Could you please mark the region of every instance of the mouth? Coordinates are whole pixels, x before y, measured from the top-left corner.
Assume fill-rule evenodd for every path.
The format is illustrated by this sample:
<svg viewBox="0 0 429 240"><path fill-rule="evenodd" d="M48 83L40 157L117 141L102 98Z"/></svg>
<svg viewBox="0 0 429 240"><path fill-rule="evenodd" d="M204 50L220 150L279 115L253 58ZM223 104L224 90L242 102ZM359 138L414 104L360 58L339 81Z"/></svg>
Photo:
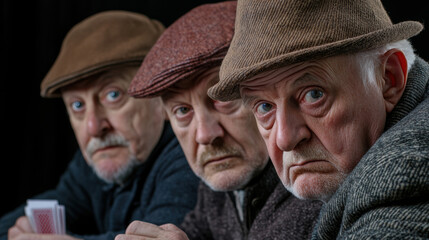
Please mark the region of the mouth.
<svg viewBox="0 0 429 240"><path fill-rule="evenodd" d="M299 163L297 163L291 164L290 168L296 167L300 167L304 166L309 165L320 162L327 162L324 160L306 160L308 161L303 161Z"/></svg>
<svg viewBox="0 0 429 240"><path fill-rule="evenodd" d="M224 156L217 156L204 161L203 167L204 166L211 164L219 163L227 160L233 158L238 157L234 155L226 155Z"/></svg>
<svg viewBox="0 0 429 240"><path fill-rule="evenodd" d="M330 165L329 161L323 160L317 159L319 160L307 160L297 163L291 164L288 170L288 175L291 182L295 182L296 179L300 176L308 176L316 174L316 175L323 174L329 174L335 172L335 170L331 164Z"/></svg>
<svg viewBox="0 0 429 240"><path fill-rule="evenodd" d="M97 149L90 155L94 156L95 154L111 150L117 148L122 147L124 146L118 145L109 145L111 146L107 146L100 148Z"/></svg>

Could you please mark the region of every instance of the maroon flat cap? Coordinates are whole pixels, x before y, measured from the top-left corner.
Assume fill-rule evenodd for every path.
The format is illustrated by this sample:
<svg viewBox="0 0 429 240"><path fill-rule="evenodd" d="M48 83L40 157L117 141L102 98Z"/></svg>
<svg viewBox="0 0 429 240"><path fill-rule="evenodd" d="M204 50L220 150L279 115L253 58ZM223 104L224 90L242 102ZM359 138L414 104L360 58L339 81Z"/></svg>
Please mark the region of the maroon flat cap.
<svg viewBox="0 0 429 240"><path fill-rule="evenodd" d="M139 98L159 96L169 87L175 83L196 73L205 68L220 66L229 46L233 36L236 7L236 1L226 1L218 3L201 5L193 9L181 17L166 29L146 56L136 75L132 81L128 91L131 96Z"/></svg>

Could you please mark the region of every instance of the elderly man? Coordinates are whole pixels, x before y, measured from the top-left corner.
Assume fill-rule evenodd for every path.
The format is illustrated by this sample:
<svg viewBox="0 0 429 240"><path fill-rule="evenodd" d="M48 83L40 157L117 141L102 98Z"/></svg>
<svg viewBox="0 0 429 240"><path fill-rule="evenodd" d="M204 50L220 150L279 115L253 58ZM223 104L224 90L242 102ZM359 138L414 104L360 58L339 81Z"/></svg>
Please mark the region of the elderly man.
<svg viewBox="0 0 429 240"><path fill-rule="evenodd" d="M62 97L64 101L80 149L63 175L56 189L46 192L34 197L38 199L55 199L65 207L67 230L70 235L60 235L34 234L29 221L24 215L24 206L1 218L1 233L5 239L7 230L9 239L45 239L50 237L56 239L112 239L119 233L123 232L130 222L137 219L159 224L170 222L180 223L187 212L195 207L199 180L191 170L169 124L165 120L160 98L146 99L135 99L126 94L131 81L146 54L164 30L162 24L143 15L124 11L107 11L92 16L84 20L71 29L64 40L59 56L41 84L41 94L45 97Z"/></svg>
<svg viewBox="0 0 429 240"><path fill-rule="evenodd" d="M233 35L236 5L235 0L213 4L206 4L193 9L175 22L165 31L148 54L132 83L129 91L134 97L147 98L161 96L165 110L192 170L203 180L200 186L196 208L186 216L179 228L171 224L159 226L138 221L134 222L127 228L126 235L120 235L115 239L145 239L150 236L154 239L296 239L309 239L322 202L300 200L284 189L271 163L263 140L259 133L252 113L243 106L241 101L222 102L210 100L206 91L218 81L218 71Z"/></svg>
<svg viewBox="0 0 429 240"><path fill-rule="evenodd" d="M408 39L423 30L420 23L410 21L393 24L380 1L372 0L347 0L309 1L294 0L278 1L239 0L237 10L236 33L221 68L219 83L209 90L209 95L216 99L225 101L241 98L253 112L277 172L286 188L302 199L320 199L326 202L321 213L321 217L314 232L314 239L416 238L429 236L429 83L429 65L414 54Z"/></svg>

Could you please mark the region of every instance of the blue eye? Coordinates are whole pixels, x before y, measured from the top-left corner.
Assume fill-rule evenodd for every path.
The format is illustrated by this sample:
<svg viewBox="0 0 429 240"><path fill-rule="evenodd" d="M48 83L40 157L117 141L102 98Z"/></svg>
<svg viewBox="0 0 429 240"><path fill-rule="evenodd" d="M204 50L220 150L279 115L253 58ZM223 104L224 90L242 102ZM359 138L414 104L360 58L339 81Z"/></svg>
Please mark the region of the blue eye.
<svg viewBox="0 0 429 240"><path fill-rule="evenodd" d="M72 102L71 107L72 105L72 108L74 111L78 111L83 107L83 103L79 101L74 101L76 102Z"/></svg>
<svg viewBox="0 0 429 240"><path fill-rule="evenodd" d="M265 114L270 111L272 110L273 106L272 104L267 103L263 103L259 105L258 105L256 110L258 110L256 111L260 114Z"/></svg>
<svg viewBox="0 0 429 240"><path fill-rule="evenodd" d="M110 91L109 93L108 91L107 98L109 101L113 101L119 97L120 96L120 92L118 91Z"/></svg>
<svg viewBox="0 0 429 240"><path fill-rule="evenodd" d="M315 89L307 92L304 97L305 98L305 102L312 103L316 102L317 101L321 98L322 98L324 94L321 90Z"/></svg>
<svg viewBox="0 0 429 240"><path fill-rule="evenodd" d="M190 111L190 108L188 107L179 107L176 111L176 115L178 115L182 116L186 114Z"/></svg>

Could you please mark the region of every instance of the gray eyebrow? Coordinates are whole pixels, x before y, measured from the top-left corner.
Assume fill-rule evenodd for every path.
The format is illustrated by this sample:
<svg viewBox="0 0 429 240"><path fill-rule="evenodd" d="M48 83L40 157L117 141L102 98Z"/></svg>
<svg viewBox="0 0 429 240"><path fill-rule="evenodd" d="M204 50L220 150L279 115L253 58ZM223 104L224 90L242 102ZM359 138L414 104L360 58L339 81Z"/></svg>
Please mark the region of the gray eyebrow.
<svg viewBox="0 0 429 240"><path fill-rule="evenodd" d="M307 82L314 81L314 80L319 81L321 81L315 78L311 74L305 73L305 74L294 81L293 80L292 87L295 87L299 85L304 84ZM242 101L244 106L250 108L251 108L250 104L258 97L254 96L250 96L242 93L241 91Z"/></svg>
<svg viewBox="0 0 429 240"><path fill-rule="evenodd" d="M301 84L305 84L306 82L315 81L320 81L319 79L315 78L312 74L306 73L304 75L295 80L292 84L292 86L297 86Z"/></svg>

